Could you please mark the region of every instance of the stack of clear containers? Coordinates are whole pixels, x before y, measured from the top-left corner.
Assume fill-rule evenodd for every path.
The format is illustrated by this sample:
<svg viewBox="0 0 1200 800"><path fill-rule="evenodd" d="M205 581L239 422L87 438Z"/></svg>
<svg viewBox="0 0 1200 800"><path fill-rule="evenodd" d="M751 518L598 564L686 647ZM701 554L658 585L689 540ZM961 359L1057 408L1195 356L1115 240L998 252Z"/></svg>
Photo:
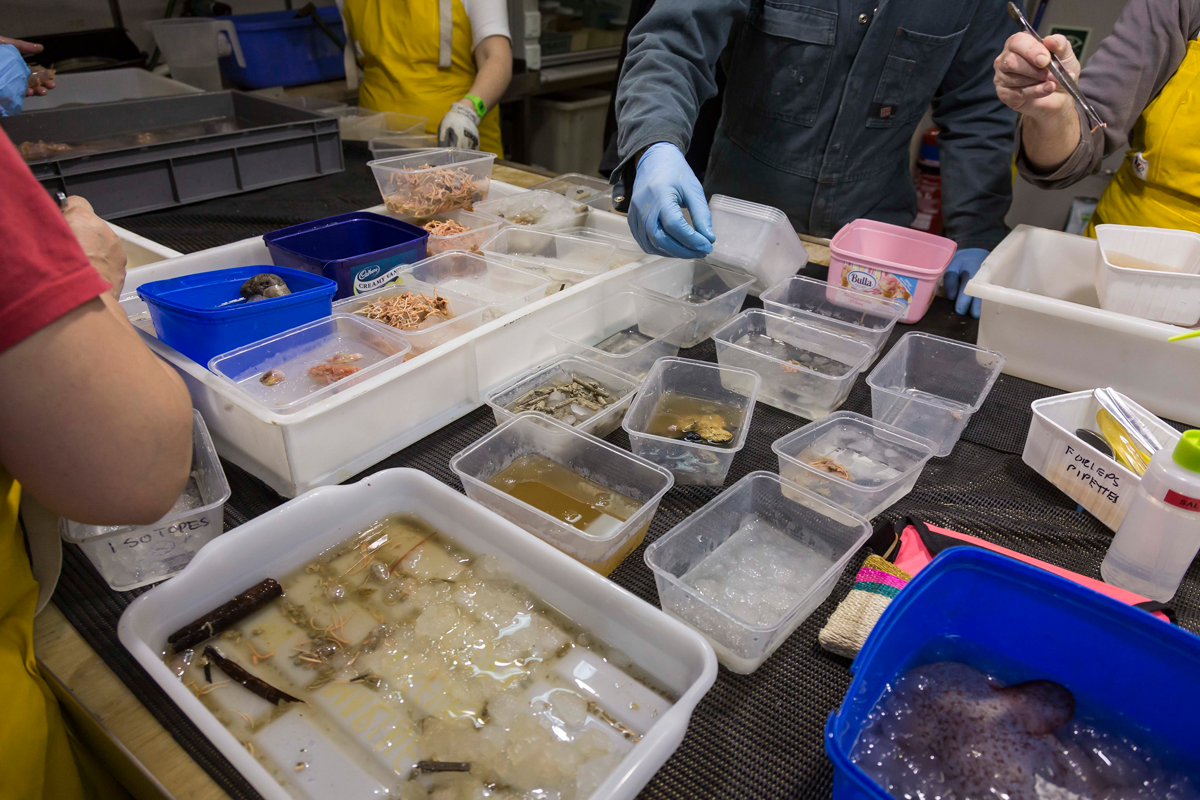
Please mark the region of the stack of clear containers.
<svg viewBox="0 0 1200 800"><path fill-rule="evenodd" d="M859 374L869 365L874 350L866 342L841 335L823 327L756 309L748 309L712 333L720 364L756 371L762 378L760 401L793 414L810 419L818 419L831 413L845 401Z"/></svg>
<svg viewBox="0 0 1200 800"><path fill-rule="evenodd" d="M428 218L438 214L462 208L469 208L487 199L495 155L476 151L444 148L368 162L388 211L402 217Z"/></svg>
<svg viewBox="0 0 1200 800"><path fill-rule="evenodd" d="M793 485L768 472L752 472L646 548L645 562L654 571L661 609L702 633L712 644L720 662L735 673L751 674L790 636L831 593L848 562L872 533L867 521L815 494Z"/></svg>
<svg viewBox="0 0 1200 800"><path fill-rule="evenodd" d="M929 334L911 332L905 334L866 378L871 389L873 418L932 442L937 456L948 456L973 415L981 406L1001 372L1005 361L1004 356L997 352Z"/></svg>
<svg viewBox="0 0 1200 800"><path fill-rule="evenodd" d="M470 211L459 209L453 211L445 212L426 218L415 220L414 224L424 228L429 222L454 222L466 228L463 232L441 235L430 232L427 239L427 252L430 257L440 253L453 250L470 251L479 251L488 240L495 236L503 223Z"/></svg>
<svg viewBox="0 0 1200 800"><path fill-rule="evenodd" d="M618 294L554 325L548 331L561 354L581 354L605 366L640 380L660 358L677 354L683 337L694 319L693 312L644 295L627 292Z"/></svg>
<svg viewBox="0 0 1200 800"><path fill-rule="evenodd" d="M631 450L637 455L669 469L681 485L723 485L736 454L743 448L749 431L760 384L760 377L752 371L681 358L666 357L659 359L646 377L622 424L629 437ZM656 435L648 432L663 399L667 394L730 407L741 419L724 419L724 428L733 427L733 439L721 446Z"/></svg>
<svg viewBox="0 0 1200 800"><path fill-rule="evenodd" d="M461 297L488 306L481 321L496 319L544 297L550 284L548 279L480 253L449 251L430 257L402 271L394 284L429 295L432 290L447 296Z"/></svg>
<svg viewBox="0 0 1200 800"><path fill-rule="evenodd" d="M497 513L603 575L609 575L626 556L640 545L662 498L674 483L670 472L599 439L538 413L528 412L511 419L453 457L449 465L462 481L468 497ZM641 503L637 511L618 527L599 535L590 534L544 512L490 485L486 482L518 458L526 455L540 455L567 469Z"/></svg>
<svg viewBox="0 0 1200 800"><path fill-rule="evenodd" d="M235 386L254 403L276 413L289 414L350 388L402 362L410 351L410 344L398 331L349 314L337 313L330 316L213 358L208 369Z"/></svg>
<svg viewBox="0 0 1200 800"><path fill-rule="evenodd" d="M780 475L793 483L806 488L867 519L874 518L910 492L933 453L932 444L901 430L861 415L842 411L803 427L775 441L771 447L778 457Z"/></svg>
<svg viewBox="0 0 1200 800"><path fill-rule="evenodd" d="M215 449L200 412L193 410L191 474L183 492L167 515L151 525L105 526L86 525L64 519L59 522L62 539L79 546L111 588L117 591L127 591L171 577L184 569L199 549L224 531L223 510L231 492Z"/></svg>
<svg viewBox="0 0 1200 800"><path fill-rule="evenodd" d="M681 348L692 348L709 337L713 331L738 313L754 277L740 270L716 266L701 260L669 259L632 281L633 285L648 295L692 311L697 316L682 340Z"/></svg>
<svg viewBox="0 0 1200 800"><path fill-rule="evenodd" d="M492 391L484 399L493 412L497 425L502 424L521 412L508 410L510 406L531 392L548 384L559 385L578 378L594 383L608 393L610 402L588 418L571 423L575 429L603 438L619 427L640 384L631 376L620 373L583 356L563 355L532 369Z"/></svg>
<svg viewBox="0 0 1200 800"><path fill-rule="evenodd" d="M550 191L528 191L477 203L474 209L479 215L508 224L535 230L549 230L580 225L587 217L589 210L587 206Z"/></svg>
<svg viewBox="0 0 1200 800"><path fill-rule="evenodd" d="M872 361L884 347L897 321L905 315L907 307L903 301L843 288L818 280L802 276L793 276L772 287L760 296L765 310L779 315L793 317L812 324L820 325L840 334L865 341L873 347Z"/></svg>
<svg viewBox="0 0 1200 800"><path fill-rule="evenodd" d="M795 274L808 263L807 253L786 215L779 209L721 195L713 195L709 204L715 238L713 251L706 259L712 263L738 268L754 276L757 281L750 287L750 295L757 296L787 277Z"/></svg>
<svg viewBox="0 0 1200 800"><path fill-rule="evenodd" d="M488 304L449 292L438 292L447 302L452 316L447 319L439 318L431 323L423 322L415 329L404 329L390 326L382 321L371 321L375 324L395 331L411 344L410 358L422 354L478 327L490 308ZM344 299L334 304L334 311L346 314L356 314L370 304L408 293L420 293L433 300L431 285L418 284L414 279L412 286L392 284L373 291ZM361 313L358 319L367 319Z"/></svg>
<svg viewBox="0 0 1200 800"><path fill-rule="evenodd" d="M503 262L548 278L552 282L551 293L589 279L607 270L616 249L610 244L554 233L517 227L505 227L482 246L482 252Z"/></svg>

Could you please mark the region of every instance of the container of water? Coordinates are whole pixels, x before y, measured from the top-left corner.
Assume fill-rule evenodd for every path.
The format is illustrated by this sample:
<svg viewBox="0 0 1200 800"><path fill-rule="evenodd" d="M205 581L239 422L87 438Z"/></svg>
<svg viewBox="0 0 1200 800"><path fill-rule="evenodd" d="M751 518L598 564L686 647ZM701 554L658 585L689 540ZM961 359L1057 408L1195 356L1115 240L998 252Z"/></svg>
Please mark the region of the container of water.
<svg viewBox="0 0 1200 800"><path fill-rule="evenodd" d="M694 312L641 294L623 291L549 328L549 332L559 353L584 355L600 363L638 379L643 378L659 358L677 355L688 328L696 318Z"/></svg>

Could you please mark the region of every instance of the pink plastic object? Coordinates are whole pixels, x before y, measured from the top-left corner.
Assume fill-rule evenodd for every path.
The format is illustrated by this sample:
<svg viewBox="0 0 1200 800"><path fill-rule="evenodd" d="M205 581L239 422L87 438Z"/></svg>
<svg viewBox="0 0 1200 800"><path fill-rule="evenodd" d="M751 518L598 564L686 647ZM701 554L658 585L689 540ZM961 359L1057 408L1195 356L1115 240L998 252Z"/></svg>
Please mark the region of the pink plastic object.
<svg viewBox="0 0 1200 800"><path fill-rule="evenodd" d="M830 285L830 301L834 300L837 287L854 289L890 299L899 299L908 306L907 314L899 321L909 324L919 321L929 308L941 278L956 250L956 243L946 238L891 224L863 219L858 219L844 226L834 237L830 245L831 257L827 281Z"/></svg>

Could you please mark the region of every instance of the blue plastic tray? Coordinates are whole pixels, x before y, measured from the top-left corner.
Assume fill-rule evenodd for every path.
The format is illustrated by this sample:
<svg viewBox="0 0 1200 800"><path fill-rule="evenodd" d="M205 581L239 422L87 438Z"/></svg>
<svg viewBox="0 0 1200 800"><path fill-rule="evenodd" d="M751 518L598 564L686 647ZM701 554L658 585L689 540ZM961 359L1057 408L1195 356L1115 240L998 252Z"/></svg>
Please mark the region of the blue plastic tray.
<svg viewBox="0 0 1200 800"><path fill-rule="evenodd" d="M885 611L852 665L854 676L841 707L828 718L825 747L835 769L833 795L836 800L892 800L889 795L851 761L850 756L862 725L892 679L918 665L947 660L965 662L1008 683L1049 678L1074 692L1080 715L1112 731L1151 743L1157 756L1185 773L1184 759L1194 759L1200 745L1200 638L1136 609L1040 569L983 549L962 547L942 553L907 585Z"/></svg>
<svg viewBox="0 0 1200 800"><path fill-rule="evenodd" d="M220 58L220 65L225 76L237 86L248 89L300 85L341 79L345 77L343 53L319 28L311 17L296 19L295 11L281 11L216 17L234 22L246 66L240 68L233 57ZM319 17L334 35L345 41L343 24L336 6L329 5L317 8Z"/></svg>
<svg viewBox="0 0 1200 800"><path fill-rule="evenodd" d="M146 283L137 288L138 296L147 303L157 338L205 367L213 357L332 314L332 295L336 288L332 280L308 272L266 265L257 265L208 272ZM222 306L226 302L240 297L240 287L249 278L264 271L278 274L288 285L292 293L279 298Z"/></svg>
<svg viewBox="0 0 1200 800"><path fill-rule="evenodd" d="M427 232L412 224L369 212L352 212L282 229L263 235L273 262L277 265L324 275L337 283L337 300L374 290L395 281L404 267L426 257Z"/></svg>

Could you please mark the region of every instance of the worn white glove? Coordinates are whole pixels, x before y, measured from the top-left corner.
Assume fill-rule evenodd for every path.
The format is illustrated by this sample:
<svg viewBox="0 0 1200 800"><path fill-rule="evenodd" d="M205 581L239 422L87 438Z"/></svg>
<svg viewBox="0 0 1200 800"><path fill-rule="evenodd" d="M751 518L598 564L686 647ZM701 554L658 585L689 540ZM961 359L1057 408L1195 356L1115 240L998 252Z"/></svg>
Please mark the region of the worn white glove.
<svg viewBox="0 0 1200 800"><path fill-rule="evenodd" d="M439 146L475 150L479 150L480 140L478 129L480 118L475 109L462 102L455 102L440 122L438 133Z"/></svg>

